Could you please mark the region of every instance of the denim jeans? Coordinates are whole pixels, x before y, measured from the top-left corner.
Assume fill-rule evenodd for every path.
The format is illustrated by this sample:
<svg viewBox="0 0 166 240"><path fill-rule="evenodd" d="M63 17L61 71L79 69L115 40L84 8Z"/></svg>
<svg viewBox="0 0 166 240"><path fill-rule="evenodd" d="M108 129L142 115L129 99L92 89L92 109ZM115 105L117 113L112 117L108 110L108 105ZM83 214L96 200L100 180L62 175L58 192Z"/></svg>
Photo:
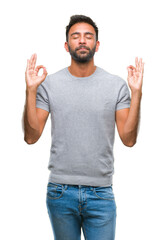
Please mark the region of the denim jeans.
<svg viewBox="0 0 166 240"><path fill-rule="evenodd" d="M81 185L73 185L53 183L49 182L47 186L47 194L46 201L48 213L51 223L54 236L54 240L81 240L81 227L83 232L85 240L115 240L116 214L116 205L112 185L107 187L101 187Z"/></svg>

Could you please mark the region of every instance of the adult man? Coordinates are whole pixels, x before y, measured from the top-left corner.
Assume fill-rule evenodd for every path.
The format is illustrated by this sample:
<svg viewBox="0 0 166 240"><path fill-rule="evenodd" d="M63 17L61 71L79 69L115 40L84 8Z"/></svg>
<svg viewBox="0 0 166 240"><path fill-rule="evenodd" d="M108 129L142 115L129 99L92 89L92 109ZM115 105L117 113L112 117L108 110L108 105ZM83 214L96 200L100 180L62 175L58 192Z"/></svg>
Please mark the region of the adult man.
<svg viewBox="0 0 166 240"><path fill-rule="evenodd" d="M49 164L50 175L47 190L47 207L53 230L55 240L80 240L81 226L86 240L113 240L115 237L116 213L116 205L112 187L112 176L114 171L113 142L114 144L115 122L116 122L119 135L123 143L127 146L131 147L136 143L140 104L142 93L142 84L144 64L141 59L136 58L136 67L128 66L128 82L132 93L131 99L126 82L121 78L106 71L94 65L94 55L98 50L99 46L98 35L98 28L91 18L81 15L76 15L71 17L69 24L66 28L66 36L65 49L71 54L71 65L53 74L48 75L45 67L41 65L35 68L37 54L32 55L31 59L27 61L26 78L26 102L24 118L25 140L28 144L32 144L36 142L41 135L50 112L51 114L52 128L52 141ZM43 75L38 77L38 70L43 67Z"/></svg>

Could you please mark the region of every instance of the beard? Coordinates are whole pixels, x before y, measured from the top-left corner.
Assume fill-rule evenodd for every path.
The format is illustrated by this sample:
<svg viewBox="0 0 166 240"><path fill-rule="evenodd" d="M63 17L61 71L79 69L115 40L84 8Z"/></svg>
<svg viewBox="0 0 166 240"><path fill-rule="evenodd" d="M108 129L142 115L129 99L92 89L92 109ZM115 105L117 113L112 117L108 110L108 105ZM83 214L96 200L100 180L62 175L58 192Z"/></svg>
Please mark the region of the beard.
<svg viewBox="0 0 166 240"><path fill-rule="evenodd" d="M93 57L95 53L96 48L96 44L95 43L95 47L91 49L89 47L82 45L81 45L77 48L74 50L73 51L69 45L68 43L68 47L71 57L77 62L82 63L86 63L90 61ZM88 50L88 52L84 50L80 51L82 50L80 50L78 55L77 52L80 48L84 48Z"/></svg>

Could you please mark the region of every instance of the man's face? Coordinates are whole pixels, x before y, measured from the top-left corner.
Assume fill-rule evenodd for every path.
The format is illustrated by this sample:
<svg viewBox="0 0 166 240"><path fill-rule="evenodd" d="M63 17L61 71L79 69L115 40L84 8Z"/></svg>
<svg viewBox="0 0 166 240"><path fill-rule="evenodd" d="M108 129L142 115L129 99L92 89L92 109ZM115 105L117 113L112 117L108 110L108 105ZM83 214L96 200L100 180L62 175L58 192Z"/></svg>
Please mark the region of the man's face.
<svg viewBox="0 0 166 240"><path fill-rule="evenodd" d="M70 28L68 36L68 44L66 41L65 46L65 47L68 52L70 52L71 57L76 61L81 63L85 63L90 61L93 57L95 53L98 49L99 45L99 41L96 41L96 34L94 28L90 24L84 23L76 23Z"/></svg>

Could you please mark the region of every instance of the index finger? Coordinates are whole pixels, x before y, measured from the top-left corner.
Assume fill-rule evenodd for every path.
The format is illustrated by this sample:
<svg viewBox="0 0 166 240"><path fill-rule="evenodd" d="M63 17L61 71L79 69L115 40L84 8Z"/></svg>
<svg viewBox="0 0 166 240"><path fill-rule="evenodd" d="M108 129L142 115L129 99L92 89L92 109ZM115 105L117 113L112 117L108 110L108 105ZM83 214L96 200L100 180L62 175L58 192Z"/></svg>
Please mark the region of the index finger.
<svg viewBox="0 0 166 240"><path fill-rule="evenodd" d="M38 65L35 69L36 72L38 73L41 68L45 69L43 68L46 68L42 65Z"/></svg>
<svg viewBox="0 0 166 240"><path fill-rule="evenodd" d="M135 67L131 65L130 65L126 68L129 68L133 70L135 69Z"/></svg>

